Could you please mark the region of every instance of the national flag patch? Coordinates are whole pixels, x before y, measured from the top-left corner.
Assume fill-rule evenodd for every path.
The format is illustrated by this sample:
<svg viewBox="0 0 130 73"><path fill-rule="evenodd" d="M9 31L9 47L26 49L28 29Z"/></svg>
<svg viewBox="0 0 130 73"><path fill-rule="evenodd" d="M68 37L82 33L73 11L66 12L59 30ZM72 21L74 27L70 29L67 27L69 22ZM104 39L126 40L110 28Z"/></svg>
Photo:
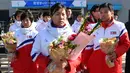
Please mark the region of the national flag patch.
<svg viewBox="0 0 130 73"><path fill-rule="evenodd" d="M118 33L116 31L112 31L111 30L110 34L114 35Z"/></svg>
<svg viewBox="0 0 130 73"><path fill-rule="evenodd" d="M32 38L32 36L29 36L29 38Z"/></svg>

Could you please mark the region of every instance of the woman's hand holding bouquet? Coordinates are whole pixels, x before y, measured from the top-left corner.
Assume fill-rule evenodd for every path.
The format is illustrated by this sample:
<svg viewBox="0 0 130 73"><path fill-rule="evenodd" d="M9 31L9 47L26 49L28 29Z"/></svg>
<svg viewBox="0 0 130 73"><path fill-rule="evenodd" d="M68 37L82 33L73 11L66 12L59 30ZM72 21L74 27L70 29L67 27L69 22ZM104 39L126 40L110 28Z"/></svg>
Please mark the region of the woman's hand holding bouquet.
<svg viewBox="0 0 130 73"><path fill-rule="evenodd" d="M16 38L14 38L14 32L9 32L2 34L1 37L5 47L7 49L8 53L9 62L10 61L16 60L15 59L16 55L15 55L17 43Z"/></svg>
<svg viewBox="0 0 130 73"><path fill-rule="evenodd" d="M106 63L110 68L114 66L114 62L113 62L116 58L115 48L117 44L117 38L102 38L100 41L100 45L101 49L105 54L106 52L106 60L105 58L106 62Z"/></svg>
<svg viewBox="0 0 130 73"><path fill-rule="evenodd" d="M77 45L72 43L71 42L72 39L73 41L74 37L67 38L69 39L67 41L63 40L63 39L62 35L58 40L54 41L51 43L50 42L49 49L50 57L52 61L50 63L47 68L47 69L49 72L50 73L65 73L65 68L68 64L67 60L69 59L69 55L76 46L77 48ZM72 35L75 36L77 35Z"/></svg>
<svg viewBox="0 0 130 73"><path fill-rule="evenodd" d="M8 52L12 52L16 51L16 47L17 43L16 38L14 38L14 32L8 32L6 33L1 35L1 37L3 41L4 45Z"/></svg>

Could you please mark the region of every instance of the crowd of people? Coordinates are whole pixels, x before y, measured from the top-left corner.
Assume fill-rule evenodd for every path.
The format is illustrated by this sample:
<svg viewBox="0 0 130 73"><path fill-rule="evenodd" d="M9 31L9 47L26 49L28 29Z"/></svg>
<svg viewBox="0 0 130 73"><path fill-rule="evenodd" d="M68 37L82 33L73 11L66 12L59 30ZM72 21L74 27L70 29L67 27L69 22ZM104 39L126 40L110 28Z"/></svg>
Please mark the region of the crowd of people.
<svg viewBox="0 0 130 73"><path fill-rule="evenodd" d="M10 25L9 30L9 31L14 32L14 37L16 38L17 42L17 46L15 54L12 61L11 62L11 67L13 68L13 72L16 73L48 73L47 70L48 65L53 61L50 57L49 48L50 43L57 39L61 36L65 39L66 39L71 36L80 34L79 33L80 27L81 27L84 21L87 22L83 25L84 27L84 33L87 34L96 26L99 21L100 23L100 27L95 30L94 31L90 36L94 36L94 39L89 42L84 49L80 54L80 55L77 59L73 60L69 60L67 59L63 60L57 64L63 65L63 69L65 70L65 73L122 73L122 58L121 60L122 55L128 51L130 46L130 42L128 32L123 22L117 21L114 17L114 11L111 3L104 3L100 5L96 4L92 7L90 11L90 15L84 20L84 18L83 14L79 13L78 14L76 19L73 18L72 9L67 7L67 8L63 5L59 3L57 3L51 7L50 12L41 12L39 13L37 22L34 22L34 18L31 12L32 11L26 11L24 12L20 10L16 11L15 16L14 14L15 22ZM114 47L114 51L109 54L107 54L101 51L100 40L103 38L115 38L113 37L117 38L118 42L116 46ZM105 61L106 57L106 54L110 60L114 62L114 66L110 68L111 67L108 67Z"/></svg>

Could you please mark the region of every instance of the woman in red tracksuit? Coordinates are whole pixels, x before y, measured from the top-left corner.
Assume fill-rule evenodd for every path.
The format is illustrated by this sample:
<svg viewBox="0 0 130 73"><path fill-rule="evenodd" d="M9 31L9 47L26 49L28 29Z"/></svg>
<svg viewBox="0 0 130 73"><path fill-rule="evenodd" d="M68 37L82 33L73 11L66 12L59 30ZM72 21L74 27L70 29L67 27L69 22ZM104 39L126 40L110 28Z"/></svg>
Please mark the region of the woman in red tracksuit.
<svg viewBox="0 0 130 73"><path fill-rule="evenodd" d="M109 3L103 3L105 4L101 4L99 9L101 16L102 24L101 22L101 27L95 31L92 35L96 36L95 37L92 42L89 43L86 48L83 52L82 57L82 63L84 63L87 67L87 71L88 69L89 73L122 73L122 58L121 58L123 54L127 51L130 45L129 36L128 38L128 33L124 25L124 23L117 21L113 19L113 15L114 11L113 12L112 5ZM106 55L105 53L101 51L100 42L99 40L102 38L112 38L115 37L119 40L117 46L113 49L115 49L115 51L108 55L107 55L111 61L112 60L113 60L115 65L113 66L115 67L108 67L108 65L106 63L105 59Z"/></svg>
<svg viewBox="0 0 130 73"><path fill-rule="evenodd" d="M34 38L37 34L38 33L34 27L32 26L33 18L32 14L31 13L27 11L28 12L24 12L21 16L21 20L22 22L21 26L22 24L21 28L20 28L17 30L16 30L14 35L17 41L16 55L16 59L14 59L11 63L11 65L13 69L13 73L37 73L37 68L34 62L33 62L31 57L30 54L32 47L33 41L34 43Z"/></svg>
<svg viewBox="0 0 130 73"><path fill-rule="evenodd" d="M87 33L91 31L97 23L99 21L100 17L99 7L100 5L99 4L95 4L95 6L94 4L90 10L90 15L91 16L87 17L86 24L84 26L84 31Z"/></svg>
<svg viewBox="0 0 130 73"><path fill-rule="evenodd" d="M49 47L50 43L51 43L55 40L59 40L57 39L61 36L63 36L63 39L68 39L68 37L72 35L73 34L74 34L71 29L70 24L69 26L66 14L66 10L65 6L59 3L57 3L51 7L51 17L52 15L51 19L52 18L48 23L46 28L40 32L38 34L36 37L35 41L33 45L33 47L31 53L32 58L35 63L37 64L38 68L38 73L42 73L46 71L44 70L48 67L46 66L49 65L51 61L50 57L48 56L50 55L49 52ZM80 59L78 58L75 60L64 60L67 62L67 66L64 68L66 71L66 73L74 73L76 72L76 68L80 63ZM61 65L62 63L63 62L65 61L61 61Z"/></svg>

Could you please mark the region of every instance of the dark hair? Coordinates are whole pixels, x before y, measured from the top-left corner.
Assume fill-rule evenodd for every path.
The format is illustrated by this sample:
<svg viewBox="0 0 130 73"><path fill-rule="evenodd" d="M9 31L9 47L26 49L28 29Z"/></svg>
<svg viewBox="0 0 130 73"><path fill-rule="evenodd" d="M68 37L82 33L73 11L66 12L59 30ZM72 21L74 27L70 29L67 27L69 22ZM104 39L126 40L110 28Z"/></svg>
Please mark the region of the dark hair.
<svg viewBox="0 0 130 73"><path fill-rule="evenodd" d="M23 11L21 10L17 10L14 15L15 20L16 18L16 16L23 13Z"/></svg>
<svg viewBox="0 0 130 73"><path fill-rule="evenodd" d="M38 18L41 18L39 17L43 16L43 12L39 12L38 14Z"/></svg>
<svg viewBox="0 0 130 73"><path fill-rule="evenodd" d="M66 10L71 9L70 7L66 7Z"/></svg>
<svg viewBox="0 0 130 73"><path fill-rule="evenodd" d="M104 3L100 5L99 10L102 8L107 8L111 11L113 11L113 7L111 3Z"/></svg>
<svg viewBox="0 0 130 73"><path fill-rule="evenodd" d="M91 15L93 11L95 12L98 7L99 9L100 5L99 4L95 4L95 6L94 4L90 10Z"/></svg>
<svg viewBox="0 0 130 73"><path fill-rule="evenodd" d="M83 17L83 14L80 12L77 13L77 18L79 16Z"/></svg>
<svg viewBox="0 0 130 73"><path fill-rule="evenodd" d="M118 16L118 14L116 13L114 13L114 16Z"/></svg>
<svg viewBox="0 0 130 73"><path fill-rule="evenodd" d="M48 16L50 16L49 12L44 12L43 15L43 17Z"/></svg>
<svg viewBox="0 0 130 73"><path fill-rule="evenodd" d="M66 9L66 7L60 3L58 3L54 4L51 8L50 13L51 11L51 16L53 16L55 12L57 12L59 9L64 8Z"/></svg>
<svg viewBox="0 0 130 73"><path fill-rule="evenodd" d="M25 11L27 12L23 12L23 14L21 16L21 21L25 19L25 18L29 18L31 22L32 23L34 19L32 13L29 11Z"/></svg>
<svg viewBox="0 0 130 73"><path fill-rule="evenodd" d="M15 22L15 18L13 14L9 19L9 24L14 23Z"/></svg>

